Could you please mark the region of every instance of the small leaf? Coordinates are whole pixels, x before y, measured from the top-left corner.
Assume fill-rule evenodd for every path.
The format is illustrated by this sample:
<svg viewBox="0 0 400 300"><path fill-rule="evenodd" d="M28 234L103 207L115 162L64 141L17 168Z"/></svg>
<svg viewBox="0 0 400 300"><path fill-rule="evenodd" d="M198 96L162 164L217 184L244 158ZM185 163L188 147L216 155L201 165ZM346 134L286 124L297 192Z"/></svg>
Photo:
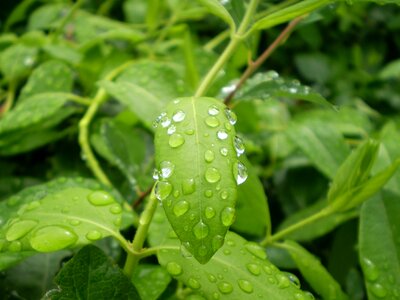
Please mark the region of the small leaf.
<svg viewBox="0 0 400 300"><path fill-rule="evenodd" d="M141 299L136 289L129 280L122 272L122 270L112 263L108 257L98 248L92 245L88 245L82 249L67 263L56 277L55 281L59 286L59 290L50 291L47 296L52 299L106 299L115 300L126 299L139 300Z"/></svg>
<svg viewBox="0 0 400 300"><path fill-rule="evenodd" d="M38 48L29 47L19 44L17 44L9 47L1 53L0 58L0 69L4 76L9 80L17 80L25 77L35 64L38 58Z"/></svg>
<svg viewBox="0 0 400 300"><path fill-rule="evenodd" d="M191 98L175 99L160 116L157 120L158 125L155 138L156 164L159 180L156 184L156 197L162 202L168 218L179 238L193 255L202 263L206 263L221 246L225 235L230 225L234 222L237 185L244 182L247 177L246 168L236 157L244 152L236 146L234 125L237 117L220 102L212 98Z"/></svg>
<svg viewBox="0 0 400 300"><path fill-rule="evenodd" d="M178 240L174 239L170 239L164 244L165 248L159 251L158 256L159 261L173 277L182 282L194 291L200 290L207 295L213 295L214 298L239 299L272 299L276 300L299 299L313 299L309 295L300 290L285 274L281 272L267 260L265 250L256 244L246 240L234 233L228 232L223 246L208 263L204 265L200 264L194 259L190 257L184 257L180 250L180 244Z"/></svg>
<svg viewBox="0 0 400 300"><path fill-rule="evenodd" d="M312 287L322 298L327 300L332 299L343 300L348 299L347 295L343 292L340 286L336 281L329 273L326 269L315 256L310 253L296 242L287 240L281 246L288 251L295 262L299 270L306 280Z"/></svg>
<svg viewBox="0 0 400 300"><path fill-rule="evenodd" d="M54 58L61 60L74 65L80 63L82 59L83 55L78 51L71 47L67 45L57 44L49 44L44 46L43 45L42 49Z"/></svg>
<svg viewBox="0 0 400 300"><path fill-rule="evenodd" d="M52 4L43 5L38 8L29 16L28 25L28 30L34 30L49 29L55 26L62 18L63 14L68 13L69 7L63 3L50 3Z"/></svg>
<svg viewBox="0 0 400 300"><path fill-rule="evenodd" d="M400 78L400 59L396 59L398 60L395 60L386 65L380 72L378 76L383 80L390 79Z"/></svg>
<svg viewBox="0 0 400 300"><path fill-rule="evenodd" d="M400 206L399 195L383 191L367 201L362 205L360 214L359 241L359 257L368 294L368 300L396 298L400 284L400 250L399 237L400 221L399 217L400 213Z"/></svg>
<svg viewBox="0 0 400 300"><path fill-rule="evenodd" d="M235 22L232 17L224 6L224 5L220 3L223 1L213 0L198 0L202 5L206 7L209 11L211 13L223 20L224 22L228 24L233 33L236 29Z"/></svg>
<svg viewBox="0 0 400 300"><path fill-rule="evenodd" d="M165 269L158 265L141 264L136 267L132 278L132 282L136 288L140 295L141 299L152 300L159 299L160 295L164 292L171 280L171 276L169 274Z"/></svg>

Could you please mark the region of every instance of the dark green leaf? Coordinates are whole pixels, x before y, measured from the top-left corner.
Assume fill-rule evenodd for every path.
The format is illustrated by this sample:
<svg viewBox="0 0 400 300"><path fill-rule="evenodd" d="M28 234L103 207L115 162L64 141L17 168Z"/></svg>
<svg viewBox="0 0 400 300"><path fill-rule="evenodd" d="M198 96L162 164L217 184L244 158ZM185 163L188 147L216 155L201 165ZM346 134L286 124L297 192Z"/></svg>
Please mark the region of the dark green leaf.
<svg viewBox="0 0 400 300"><path fill-rule="evenodd" d="M140 264L135 270L132 279L132 283L133 283L142 299L150 300L154 300L159 299L159 297L164 291L167 287L171 280L171 276L169 274L165 269L158 265Z"/></svg>
<svg viewBox="0 0 400 300"><path fill-rule="evenodd" d="M126 299L139 300L141 299L136 289L129 280L115 264L98 248L92 245L88 245L79 251L63 268L60 273L56 276L55 281L59 286L59 290L53 290L48 294L49 298L56 300L59 299L82 299L115 300Z"/></svg>

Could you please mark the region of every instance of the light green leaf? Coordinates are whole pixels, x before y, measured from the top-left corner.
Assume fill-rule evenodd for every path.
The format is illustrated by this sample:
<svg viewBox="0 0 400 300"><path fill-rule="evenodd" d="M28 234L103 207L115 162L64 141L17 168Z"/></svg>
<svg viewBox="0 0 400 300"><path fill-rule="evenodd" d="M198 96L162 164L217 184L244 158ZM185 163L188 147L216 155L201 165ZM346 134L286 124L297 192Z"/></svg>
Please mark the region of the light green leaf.
<svg viewBox="0 0 400 300"><path fill-rule="evenodd" d="M100 249L92 245L88 245L79 251L77 255L67 263L56 277L55 282L59 285L59 289L50 291L46 296L50 299L58 300L65 299L101 299L118 300L122 299L133 300L140 300L141 298L136 289L120 268L113 263Z"/></svg>
<svg viewBox="0 0 400 300"><path fill-rule="evenodd" d="M348 299L347 295L343 292L340 286L316 257L310 253L304 248L295 242L287 240L281 246L289 252L292 258L295 262L299 270L306 280L312 287L323 299L330 300L343 300Z"/></svg>
<svg viewBox="0 0 400 300"><path fill-rule="evenodd" d="M1 53L0 58L0 69L3 74L7 79L12 81L20 79L26 76L35 64L38 58L38 48L29 47L19 44L17 44L9 47Z"/></svg>
<svg viewBox="0 0 400 300"><path fill-rule="evenodd" d="M165 269L158 265L141 264L136 267L132 278L132 282L136 288L141 298L147 300L157 300L167 287L171 280L172 279L168 272Z"/></svg>
<svg viewBox="0 0 400 300"><path fill-rule="evenodd" d="M309 158L316 168L329 178L333 178L342 162L343 162L349 153L349 149L343 137L334 127L327 124L321 120L317 121L309 120L311 121L295 122L297 121L292 122L286 132L286 133L290 138L306 155Z"/></svg>
<svg viewBox="0 0 400 300"><path fill-rule="evenodd" d="M43 46L43 48L42 49L54 58L67 62L71 64L78 64L82 59L83 55L78 51L74 49L67 45L57 44L50 44Z"/></svg>
<svg viewBox="0 0 400 300"><path fill-rule="evenodd" d="M232 126L237 118L224 104L213 98L192 98L175 99L159 117L155 140L155 156L159 179L155 188L157 198L162 201L166 214L176 233L184 245L200 263L206 263L222 245L226 233L230 225L234 222L237 187L237 183L242 183L247 177L245 166L236 158L243 152L242 146L235 142L235 130Z"/></svg>
<svg viewBox="0 0 400 300"><path fill-rule="evenodd" d="M384 80L393 78L399 78L400 76L400 59L396 59L398 60L395 60L386 65L380 72L378 76L382 79Z"/></svg>
<svg viewBox="0 0 400 300"><path fill-rule="evenodd" d="M286 274L281 272L267 260L265 250L255 243L247 241L233 232L228 232L226 238L225 244L206 265L199 264L194 258L183 256L180 250L180 244L178 240L170 238L166 244L164 244L165 248L159 251L158 256L159 261L174 278L183 282L196 293L198 290L217 299L272 299L276 300L299 299L313 299L312 296L302 291L293 283L289 279Z"/></svg>
<svg viewBox="0 0 400 300"><path fill-rule="evenodd" d="M397 195L385 192L382 192L364 203L361 208L359 234L359 257L368 294L368 299L394 299L398 297L400 282L400 247L399 243L400 229L400 202Z"/></svg>
<svg viewBox="0 0 400 300"><path fill-rule="evenodd" d="M233 33L236 29L235 23L232 17L229 13L227 9L221 3L221 1L215 0L198 0L202 5L206 7L209 11L211 13L223 20L224 22L228 24Z"/></svg>
<svg viewBox="0 0 400 300"><path fill-rule="evenodd" d="M43 5L38 8L29 16L28 25L28 30L36 30L49 29L55 26L62 18L63 13L68 13L69 7L63 3L50 3L52 4Z"/></svg>

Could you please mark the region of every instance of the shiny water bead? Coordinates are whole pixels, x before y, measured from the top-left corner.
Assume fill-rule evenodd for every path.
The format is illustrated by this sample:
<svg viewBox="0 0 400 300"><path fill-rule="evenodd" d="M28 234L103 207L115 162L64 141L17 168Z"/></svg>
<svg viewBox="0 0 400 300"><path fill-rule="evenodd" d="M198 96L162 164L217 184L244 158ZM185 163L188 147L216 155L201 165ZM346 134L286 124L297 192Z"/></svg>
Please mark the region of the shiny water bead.
<svg viewBox="0 0 400 300"><path fill-rule="evenodd" d="M165 181L157 181L154 189L156 198L161 201L167 198L170 194L172 190L172 186L169 182Z"/></svg>
<svg viewBox="0 0 400 300"><path fill-rule="evenodd" d="M206 224L201 221L195 225L193 229L193 232L196 238L198 239L202 239L206 237L209 233L209 228Z"/></svg>
<svg viewBox="0 0 400 300"><path fill-rule="evenodd" d="M169 178L172 174L175 167L170 161L162 161L160 164L160 172L159 174L161 178L165 179Z"/></svg>
<svg viewBox="0 0 400 300"><path fill-rule="evenodd" d="M211 150L206 150L204 156L206 162L212 162L214 160L215 156L214 152Z"/></svg>
<svg viewBox="0 0 400 300"><path fill-rule="evenodd" d="M233 288L231 284L225 281L222 281L217 284L217 286L219 291L224 294L230 294L233 290Z"/></svg>
<svg viewBox="0 0 400 300"><path fill-rule="evenodd" d="M41 228L34 232L32 236L29 241L32 248L39 252L51 252L60 250L68 247L74 245L78 238L76 234L69 229L59 226L47 226Z"/></svg>
<svg viewBox="0 0 400 300"><path fill-rule="evenodd" d="M226 130L222 129L220 130L218 130L217 133L217 138L220 140L224 140L228 138L228 134Z"/></svg>
<svg viewBox="0 0 400 300"><path fill-rule="evenodd" d="M237 183L239 185L245 182L248 176L247 169L244 165L244 164L239 161L238 161L234 164L233 169L233 173Z"/></svg>
<svg viewBox="0 0 400 300"><path fill-rule="evenodd" d="M181 134L177 133L173 133L169 138L169 142L170 147L175 148L176 148L184 144L185 140L183 136Z"/></svg>
<svg viewBox="0 0 400 300"><path fill-rule="evenodd" d="M175 262L168 262L166 266L167 272L173 276L177 276L183 273L182 267L177 263Z"/></svg>
<svg viewBox="0 0 400 300"><path fill-rule="evenodd" d="M232 111L230 109L226 108L225 110L225 114L231 125L232 125L236 124L237 120L237 118L236 114Z"/></svg>
<svg viewBox="0 0 400 300"><path fill-rule="evenodd" d="M13 241L21 238L30 232L38 223L37 221L31 220L22 220L12 224L6 233L6 239L9 241Z"/></svg>
<svg viewBox="0 0 400 300"><path fill-rule="evenodd" d="M243 141L240 137L236 136L235 135L234 141L234 145L237 155L238 156L242 155L245 151L245 149Z"/></svg>
<svg viewBox="0 0 400 300"><path fill-rule="evenodd" d="M228 154L228 149L224 147L223 146L220 150L220 153L221 155L226 157Z"/></svg>
<svg viewBox="0 0 400 300"><path fill-rule="evenodd" d="M221 213L221 221L224 226L229 226L233 224L235 217L235 209L231 207L225 207Z"/></svg>
<svg viewBox="0 0 400 300"><path fill-rule="evenodd" d="M185 118L186 115L184 111L182 110L178 110L173 114L172 118L174 122L182 122Z"/></svg>
<svg viewBox="0 0 400 300"><path fill-rule="evenodd" d="M214 217L216 213L214 208L210 206L209 206L205 208L204 214L207 219L210 219Z"/></svg>
<svg viewBox="0 0 400 300"><path fill-rule="evenodd" d="M194 178L187 178L189 179L184 179L182 182L182 191L184 195L189 195L196 191L196 187Z"/></svg>
<svg viewBox="0 0 400 300"><path fill-rule="evenodd" d="M95 230L93 230L89 231L86 235L86 238L91 241L95 241L100 239L101 237L102 239L102 235L99 231Z"/></svg>
<svg viewBox="0 0 400 300"><path fill-rule="evenodd" d="M168 127L167 132L168 135L171 135L176 132L176 126L174 125L172 125Z"/></svg>
<svg viewBox="0 0 400 300"><path fill-rule="evenodd" d="M219 120L216 117L210 116L205 119L205 122L209 127L214 128L219 126L220 124Z"/></svg>
<svg viewBox="0 0 400 300"><path fill-rule="evenodd" d="M240 289L247 293L252 293L253 291L253 286L248 280L240 279L238 280L238 284L240 288Z"/></svg>
<svg viewBox="0 0 400 300"><path fill-rule="evenodd" d="M178 202L174 205L173 210L174 214L178 217L182 216L183 215L188 211L190 206L188 202L184 200Z"/></svg>
<svg viewBox="0 0 400 300"><path fill-rule="evenodd" d="M213 183L218 182L221 178L221 176L219 170L213 167L208 167L205 173L205 178L209 183Z"/></svg>
<svg viewBox="0 0 400 300"><path fill-rule="evenodd" d="M217 106L213 105L211 105L208 109L208 114L212 116L215 116L219 114L220 110Z"/></svg>
<svg viewBox="0 0 400 300"><path fill-rule="evenodd" d="M103 206L108 205L114 203L114 199L113 198L109 193L102 191L95 191L88 195L88 199L90 203L96 206Z"/></svg>
<svg viewBox="0 0 400 300"><path fill-rule="evenodd" d="M167 116L166 114L162 114L160 118L160 123L163 128L164 128L168 127L171 123L171 121Z"/></svg>

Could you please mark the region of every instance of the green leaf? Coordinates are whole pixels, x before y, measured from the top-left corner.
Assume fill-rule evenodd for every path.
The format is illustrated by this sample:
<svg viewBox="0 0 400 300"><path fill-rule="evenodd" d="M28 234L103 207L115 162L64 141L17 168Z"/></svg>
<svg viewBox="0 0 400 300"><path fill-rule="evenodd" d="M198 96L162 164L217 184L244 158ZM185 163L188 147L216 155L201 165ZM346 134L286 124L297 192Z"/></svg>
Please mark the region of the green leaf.
<svg viewBox="0 0 400 300"><path fill-rule="evenodd" d="M136 288L142 300L143 299L150 300L154 300L159 299L160 295L162 294L169 284L171 280L171 276L169 274L165 269L158 265L141 264L136 267L132 278L132 282Z"/></svg>
<svg viewBox="0 0 400 300"><path fill-rule="evenodd" d="M68 6L63 3L52 3L45 5L41 6L34 11L29 17L28 24L28 29L31 30L49 29L53 27L61 20L64 13L68 13L69 9Z"/></svg>
<svg viewBox="0 0 400 300"><path fill-rule="evenodd" d="M75 65L81 62L83 55L78 51L71 47L67 45L57 44L49 44L42 47L43 50L52 57L66 62Z"/></svg>
<svg viewBox="0 0 400 300"><path fill-rule="evenodd" d="M79 178L75 180L71 179L61 178L45 184L28 188L0 203L1 211L1 218L0 241L1 247L0 258L9 257L9 262L1 267L6 267L13 262L11 258L15 256L15 263L23 256L35 254L35 252L49 252L84 245L107 236L112 236L119 240L124 241L118 230L121 225L122 206L115 201L113 195L105 190L96 182Z"/></svg>
<svg viewBox="0 0 400 300"><path fill-rule="evenodd" d="M388 64L380 71L379 76L382 80L391 79L399 78L400 76L400 59L398 59L393 61Z"/></svg>
<svg viewBox="0 0 400 300"><path fill-rule="evenodd" d="M316 257L310 253L304 248L295 242L287 240L282 245L290 254L292 258L295 262L299 270L306 280L312 287L323 299L330 300L344 300L349 298L345 295L340 286Z"/></svg>
<svg viewBox="0 0 400 300"><path fill-rule="evenodd" d="M228 232L224 246L211 259L206 265L199 264L194 258L183 256L180 250L180 244L178 240L174 239L170 239L158 253L158 259L161 265L165 267L170 274L179 281L183 282L196 293L198 290L207 295L211 295L215 298L228 299L272 299L276 300L299 299L312 299L310 295L303 292L293 283L289 279L285 274L281 272L267 260L265 250L255 243L247 241L233 232Z"/></svg>
<svg viewBox="0 0 400 300"><path fill-rule="evenodd" d="M92 245L88 245L79 251L63 268L60 273L56 276L55 281L59 286L59 290L50 291L47 295L50 299L84 299L115 300L126 299L139 300L141 299L136 289L122 271L98 248Z"/></svg>
<svg viewBox="0 0 400 300"><path fill-rule="evenodd" d="M37 1L35 0L24 0L19 3L12 11L7 18L4 25L4 31L8 31L12 25L19 22L24 20L28 11L32 5Z"/></svg>
<svg viewBox="0 0 400 300"><path fill-rule="evenodd" d="M0 69L3 74L8 80L12 81L20 79L26 76L32 68L36 62L38 58L38 48L29 47L19 44L17 44L9 47L1 53L0 58Z"/></svg>
<svg viewBox="0 0 400 300"><path fill-rule="evenodd" d="M290 125L286 132L290 138L307 156L315 166L320 171L329 178L333 178L342 162L343 162L349 153L349 149L342 136L334 127L327 124L321 120L317 121L310 120L299 122L293 121Z"/></svg>
<svg viewBox="0 0 400 300"><path fill-rule="evenodd" d="M70 68L62 62L54 60L49 60L42 64L33 71L28 80L28 81L24 86L19 97L19 101L24 100L31 96L42 93L57 92L69 92L72 90L73 80L73 74Z"/></svg>
<svg viewBox="0 0 400 300"><path fill-rule="evenodd" d="M157 198L162 202L168 218L178 236L185 246L195 257L200 263L206 263L221 246L228 228L234 222L237 187L237 182L242 183L247 177L246 168L237 158L243 151L241 143L236 140L234 126L236 116L220 102L212 98L192 98L175 99L158 118L158 126L155 138L155 156L159 177L155 190Z"/></svg>
<svg viewBox="0 0 400 300"><path fill-rule="evenodd" d="M332 108L334 106L326 100L323 96L309 87L301 84L298 80L290 80L280 77L276 71L270 71L265 73L259 73L248 80L243 88L237 93L236 98L246 100L259 99L268 100L272 98L280 97L298 100L302 100Z"/></svg>
<svg viewBox="0 0 400 300"><path fill-rule="evenodd" d="M395 299L398 295L398 288L400 285L400 247L399 242L400 230L400 202L397 195L385 192L383 192L363 203L361 209L359 231L359 257L368 294L368 299Z"/></svg>
<svg viewBox="0 0 400 300"><path fill-rule="evenodd" d="M214 0L198 0L202 5L206 7L209 11L211 13L223 20L224 22L228 24L233 33L236 29L235 22L232 17L228 11L221 2L222 1Z"/></svg>
<svg viewBox="0 0 400 300"><path fill-rule="evenodd" d="M260 237L264 235L267 229L271 230L271 223L268 205L268 200L264 190L263 186L254 169L245 157L242 160L248 171L248 178L246 183L238 186L237 197L237 204L236 208L237 212L235 221L232 225L232 228L240 232Z"/></svg>

